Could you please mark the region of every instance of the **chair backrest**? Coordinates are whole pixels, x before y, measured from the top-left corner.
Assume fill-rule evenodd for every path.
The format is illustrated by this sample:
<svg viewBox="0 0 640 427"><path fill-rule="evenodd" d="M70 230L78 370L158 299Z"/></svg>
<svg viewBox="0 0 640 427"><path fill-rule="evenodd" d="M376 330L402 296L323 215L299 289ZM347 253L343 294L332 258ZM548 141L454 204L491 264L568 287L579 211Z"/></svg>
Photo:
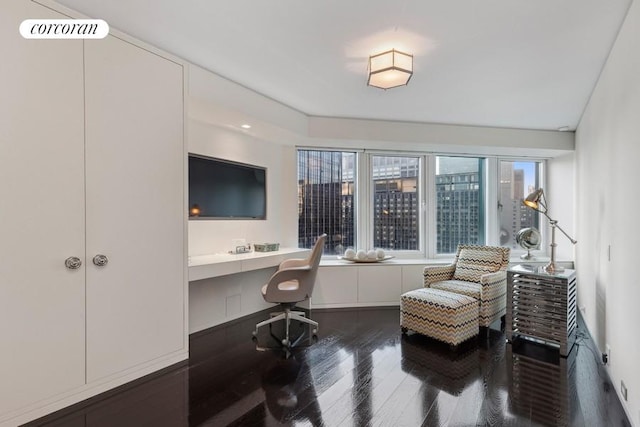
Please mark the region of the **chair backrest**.
<svg viewBox="0 0 640 427"><path fill-rule="evenodd" d="M462 280L474 282L480 282L480 276L484 274L499 271L506 271L509 261L510 249L505 247L473 245L467 245L459 244L455 260L456 267L453 278L457 280Z"/></svg>
<svg viewBox="0 0 640 427"><path fill-rule="evenodd" d="M319 265L323 252L327 236L327 234L322 234L317 240L313 247L308 259L311 270L304 283L300 283L300 288L303 289L307 297L311 296L315 282Z"/></svg>
<svg viewBox="0 0 640 427"><path fill-rule="evenodd" d="M269 281L264 297L266 301L277 303L287 303L304 301L310 297L313 291L317 274L327 235L325 234L319 236L310 254L299 266L309 267L311 268L298 271L286 271L288 267L276 271ZM288 288L280 288L280 283L283 279L287 281L290 280L297 280L298 284L297 288L292 289Z"/></svg>

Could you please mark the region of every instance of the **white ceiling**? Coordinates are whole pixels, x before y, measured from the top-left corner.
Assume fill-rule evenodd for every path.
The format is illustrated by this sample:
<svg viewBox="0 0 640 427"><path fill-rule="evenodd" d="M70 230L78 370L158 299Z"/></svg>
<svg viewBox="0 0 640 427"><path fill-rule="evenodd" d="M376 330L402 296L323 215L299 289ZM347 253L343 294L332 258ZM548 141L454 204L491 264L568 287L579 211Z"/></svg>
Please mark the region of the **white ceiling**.
<svg viewBox="0 0 640 427"><path fill-rule="evenodd" d="M319 1L289 0L57 0L62 4L91 17L104 19L113 27L176 55L311 116L337 117L554 130L564 126L575 129L632 0L323 0ZM408 86L383 91L366 85L368 56L392 48L414 54L414 74Z"/></svg>

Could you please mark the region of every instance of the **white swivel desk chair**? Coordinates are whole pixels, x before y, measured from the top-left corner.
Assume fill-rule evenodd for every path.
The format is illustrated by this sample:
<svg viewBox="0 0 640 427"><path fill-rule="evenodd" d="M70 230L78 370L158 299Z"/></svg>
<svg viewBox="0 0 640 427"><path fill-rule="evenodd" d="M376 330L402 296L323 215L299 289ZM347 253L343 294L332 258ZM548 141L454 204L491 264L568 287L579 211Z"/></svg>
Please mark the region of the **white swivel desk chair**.
<svg viewBox="0 0 640 427"><path fill-rule="evenodd" d="M304 259L291 259L283 261L267 283L262 288L262 294L265 301L280 304L284 311L277 313L271 313L271 318L257 324L253 334L256 338L259 327L284 319L285 323L286 334L281 343L288 348L291 344L289 337L289 327L292 319L312 325L312 335L316 336L318 328L318 323L306 317L303 311L291 311L296 304L309 299L312 293L327 234L319 236L308 258Z"/></svg>

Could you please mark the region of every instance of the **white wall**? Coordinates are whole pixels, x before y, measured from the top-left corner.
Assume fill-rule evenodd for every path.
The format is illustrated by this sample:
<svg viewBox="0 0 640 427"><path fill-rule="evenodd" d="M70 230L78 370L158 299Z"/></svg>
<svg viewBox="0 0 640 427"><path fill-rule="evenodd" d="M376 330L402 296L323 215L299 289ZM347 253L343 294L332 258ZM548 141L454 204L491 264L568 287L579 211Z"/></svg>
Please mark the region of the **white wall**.
<svg viewBox="0 0 640 427"><path fill-rule="evenodd" d="M297 247L297 210L296 154L294 146L274 143L253 135L253 131L240 131L240 125L248 121L258 128L264 126L237 111L236 104L241 97L250 110L260 104L266 102L264 98L202 69L191 66L189 86L188 152L266 167L267 171L267 220L190 220L188 226L189 256L228 252L233 246L232 239L246 239L247 243L279 242L283 247ZM261 297L260 288L268 279L275 269L271 268L250 272L191 282L189 286L189 333L195 332L270 307ZM269 109L266 118L274 123L285 120L296 122L300 114L278 104ZM290 134L283 132L274 132L272 128L269 135L274 138L280 135L290 143Z"/></svg>
<svg viewBox="0 0 640 427"><path fill-rule="evenodd" d="M265 141L246 135L197 121L191 120L189 124L189 136L188 149L190 153L195 153L223 159L255 165L267 168L267 220L189 220L189 256L227 252L232 248L232 239L244 238L249 243L279 242L283 246L297 246L297 229L290 225L296 221L296 164L295 149L290 146L280 145Z"/></svg>
<svg viewBox="0 0 640 427"><path fill-rule="evenodd" d="M266 167L267 171L267 220L189 220L189 256L229 252L232 247L232 239L243 238L249 243L279 242L282 246L297 247L296 176L296 157L294 147L276 144L198 121L190 120L188 148L189 152ZM255 272L245 273L192 282L189 286L189 333L195 332L270 307L261 297L260 288L268 279L275 269L264 269Z"/></svg>
<svg viewBox="0 0 640 427"><path fill-rule="evenodd" d="M575 222L575 157L574 153L569 153L548 160L547 164L545 192L549 208L549 214L568 235L577 240ZM556 260L575 260L575 251L576 247L558 230L556 230ZM550 233L549 223L546 218L541 218L541 229L543 226L546 233Z"/></svg>
<svg viewBox="0 0 640 427"><path fill-rule="evenodd" d="M359 119L347 119L323 117L309 117L309 143L315 145L344 148L357 148L411 150L434 152L488 155L553 157L574 152L574 136L572 132L565 132L442 124L401 122Z"/></svg>
<svg viewBox="0 0 640 427"><path fill-rule="evenodd" d="M607 343L612 347L609 373L616 389L620 394L620 380L624 381L628 390L628 401L623 403L633 424L640 427L640 344L638 328L640 324L640 289L636 264L638 257L638 243L635 235L640 209L640 200L637 195L640 172L638 161L640 155L640 4L633 2L592 97L578 127L576 137L577 181L577 206L576 213L579 243L576 249L576 261L578 272L578 304L586 308L584 314L589 328L602 351ZM607 257L611 245L611 260Z"/></svg>
<svg viewBox="0 0 640 427"><path fill-rule="evenodd" d="M192 64L189 68L188 143L188 152L234 161L267 167L267 220L189 220L189 256L226 252L232 249L232 239L246 239L247 243L279 242L283 246L297 246L297 228L290 226L297 221L296 165L296 151L291 144L298 141L294 135L306 130L306 117L300 113ZM249 130L244 130L239 126L249 122L253 127ZM290 129L282 130L283 123L289 124Z"/></svg>

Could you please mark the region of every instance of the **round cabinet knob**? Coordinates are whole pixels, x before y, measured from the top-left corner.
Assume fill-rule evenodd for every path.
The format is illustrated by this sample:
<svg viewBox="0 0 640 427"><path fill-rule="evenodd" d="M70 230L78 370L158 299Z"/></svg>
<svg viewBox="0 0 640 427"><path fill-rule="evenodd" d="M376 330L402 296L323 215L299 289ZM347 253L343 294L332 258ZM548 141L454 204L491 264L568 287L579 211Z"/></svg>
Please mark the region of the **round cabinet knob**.
<svg viewBox="0 0 640 427"><path fill-rule="evenodd" d="M74 270L78 269L81 267L82 263L81 259L77 257L70 257L65 260L65 265L67 269Z"/></svg>
<svg viewBox="0 0 640 427"><path fill-rule="evenodd" d="M94 256L93 261L94 265L99 266L97 267L102 267L108 264L108 260L107 256L101 254L97 254L99 255Z"/></svg>

